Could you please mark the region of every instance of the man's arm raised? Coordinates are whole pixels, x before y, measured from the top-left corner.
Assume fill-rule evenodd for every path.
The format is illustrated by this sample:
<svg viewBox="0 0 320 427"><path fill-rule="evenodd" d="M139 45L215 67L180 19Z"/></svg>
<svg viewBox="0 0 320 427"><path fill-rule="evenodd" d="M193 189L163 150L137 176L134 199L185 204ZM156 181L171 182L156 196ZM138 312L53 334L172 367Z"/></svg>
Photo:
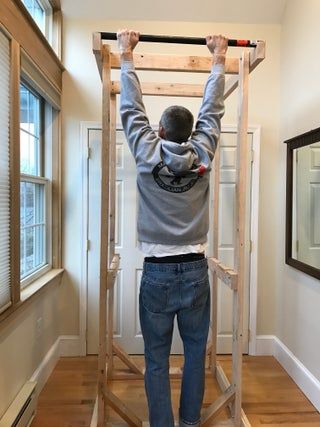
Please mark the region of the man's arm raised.
<svg viewBox="0 0 320 427"><path fill-rule="evenodd" d="M133 51L139 40L139 33L135 31L125 29L118 31L117 35L119 50L121 57L121 85L120 112L123 128L130 148L136 160L148 157L149 150L152 150L158 139L156 134L150 125L145 109L142 98L142 94L139 80L135 71L133 60ZM144 139L141 145L141 138Z"/></svg>
<svg viewBox="0 0 320 427"><path fill-rule="evenodd" d="M209 157L210 161L213 159L215 150L219 139L221 127L221 119L224 114L224 99L223 99L225 83L225 64L226 54L228 47L228 39L223 36L210 35L206 37L207 46L212 55L212 69L206 84L202 103L196 124L195 131L192 137L192 142L199 154L206 152Z"/></svg>

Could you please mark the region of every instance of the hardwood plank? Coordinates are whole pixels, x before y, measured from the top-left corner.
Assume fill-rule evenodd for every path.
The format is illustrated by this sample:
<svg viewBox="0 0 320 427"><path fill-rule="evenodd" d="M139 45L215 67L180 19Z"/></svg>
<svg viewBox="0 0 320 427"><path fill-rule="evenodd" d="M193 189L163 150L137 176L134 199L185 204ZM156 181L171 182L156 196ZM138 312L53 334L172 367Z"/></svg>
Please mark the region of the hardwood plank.
<svg viewBox="0 0 320 427"><path fill-rule="evenodd" d="M243 406L252 427L320 427L320 415L275 359L270 356L244 356L243 363ZM97 392L97 356L92 356L72 358L61 358L39 396L37 414L30 427L85 427L90 425ZM110 389L126 403L142 420L146 421L148 416L143 379L127 381L117 381L110 384ZM206 386L203 405L204 411L221 392L210 371L206 370ZM181 380L172 380L171 384L174 415L177 420ZM224 356L219 355L218 360L228 378L231 378L232 365L230 356ZM127 427L126 423L111 409L110 414L110 421L113 426ZM184 358L177 356L171 356L170 361L171 366L181 366ZM143 362L143 356L131 356L134 361L141 366ZM223 421L228 418L228 412L219 415L219 421ZM115 364L116 370L121 366L121 362L116 359Z"/></svg>

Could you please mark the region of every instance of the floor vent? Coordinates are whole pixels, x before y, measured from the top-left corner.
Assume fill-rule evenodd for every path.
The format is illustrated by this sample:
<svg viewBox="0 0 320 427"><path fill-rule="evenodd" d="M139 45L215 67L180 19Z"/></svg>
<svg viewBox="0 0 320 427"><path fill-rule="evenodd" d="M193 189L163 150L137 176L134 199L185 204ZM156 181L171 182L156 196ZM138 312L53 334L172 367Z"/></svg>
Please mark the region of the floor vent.
<svg viewBox="0 0 320 427"><path fill-rule="evenodd" d="M25 384L20 391L1 419L0 422L0 427L29 427L35 415L36 409L37 398L36 397L36 382L32 382L30 381Z"/></svg>

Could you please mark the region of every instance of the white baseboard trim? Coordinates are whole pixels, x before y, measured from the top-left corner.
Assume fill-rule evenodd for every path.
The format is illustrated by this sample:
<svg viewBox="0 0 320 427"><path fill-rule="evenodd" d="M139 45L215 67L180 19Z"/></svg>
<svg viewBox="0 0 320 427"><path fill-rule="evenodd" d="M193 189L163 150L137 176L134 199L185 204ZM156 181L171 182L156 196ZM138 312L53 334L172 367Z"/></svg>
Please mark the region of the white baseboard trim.
<svg viewBox="0 0 320 427"><path fill-rule="evenodd" d="M65 335L58 337L45 356L38 367L31 376L30 381L37 381L37 396L40 393L57 363L60 357L66 357L77 356L81 355L80 337L71 335Z"/></svg>
<svg viewBox="0 0 320 427"><path fill-rule="evenodd" d="M63 357L69 357L78 356L82 355L81 346L81 341L80 336L76 335L63 335L61 336L60 337L60 356Z"/></svg>
<svg viewBox="0 0 320 427"><path fill-rule="evenodd" d="M294 381L319 412L320 412L320 382L302 363L291 351L278 337L271 335L261 335L256 337L256 355L273 355Z"/></svg>
<svg viewBox="0 0 320 427"><path fill-rule="evenodd" d="M29 381L37 381L36 394L39 395L42 389L46 383L58 360L60 356L59 347L60 338L58 337L43 359L38 367L34 372Z"/></svg>
<svg viewBox="0 0 320 427"><path fill-rule="evenodd" d="M274 356L274 342L275 336L271 335L257 335L256 338L256 351L255 355L259 356L264 355L269 355Z"/></svg>
<svg viewBox="0 0 320 427"><path fill-rule="evenodd" d="M290 350L283 342L276 337L275 337L275 344L274 349L275 351L274 356L287 372L315 407L320 413L320 382L302 363Z"/></svg>

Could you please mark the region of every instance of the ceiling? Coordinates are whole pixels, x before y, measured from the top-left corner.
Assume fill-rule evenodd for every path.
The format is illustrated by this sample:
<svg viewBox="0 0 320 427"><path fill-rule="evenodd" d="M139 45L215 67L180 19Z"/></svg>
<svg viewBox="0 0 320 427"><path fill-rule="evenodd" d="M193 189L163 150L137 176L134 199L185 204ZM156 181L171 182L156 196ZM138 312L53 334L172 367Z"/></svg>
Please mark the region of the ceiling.
<svg viewBox="0 0 320 427"><path fill-rule="evenodd" d="M84 18L90 20L96 19L103 20L114 20L165 21L198 22L219 22L263 24L280 24L281 22L287 0L202 0L198 1L192 0L94 0L61 0L62 10L66 17L73 18Z"/></svg>

